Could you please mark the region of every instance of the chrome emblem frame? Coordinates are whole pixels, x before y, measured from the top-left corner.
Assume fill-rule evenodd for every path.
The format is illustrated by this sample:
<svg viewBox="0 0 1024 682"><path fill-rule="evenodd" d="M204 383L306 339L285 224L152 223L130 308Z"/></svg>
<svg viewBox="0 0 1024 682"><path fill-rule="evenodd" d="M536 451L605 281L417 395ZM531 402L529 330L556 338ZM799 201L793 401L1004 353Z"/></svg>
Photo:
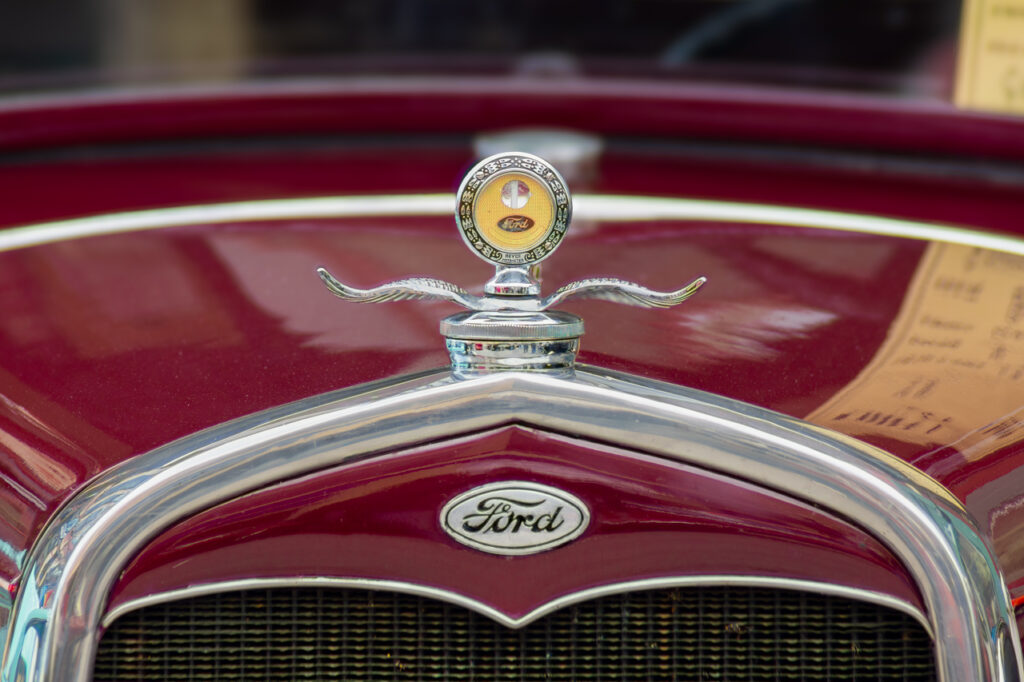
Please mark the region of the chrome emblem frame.
<svg viewBox="0 0 1024 682"><path fill-rule="evenodd" d="M468 172L460 186L457 195L456 222L463 239L476 255L495 264L508 266L534 264L548 257L557 247L564 237L571 219L572 205L565 181L554 167L536 156L522 152L509 152L494 155L481 161ZM532 177L548 191L553 204L552 220L539 244L525 251L514 251L500 248L490 243L476 225L476 204L481 188L505 174L521 173Z"/></svg>
<svg viewBox="0 0 1024 682"><path fill-rule="evenodd" d="M563 490L536 483L520 481L502 481L488 484L471 489L450 500L442 509L440 519L443 530L457 542L487 553L514 556L533 554L556 548L577 539L590 525L590 512L585 503L577 497Z"/></svg>

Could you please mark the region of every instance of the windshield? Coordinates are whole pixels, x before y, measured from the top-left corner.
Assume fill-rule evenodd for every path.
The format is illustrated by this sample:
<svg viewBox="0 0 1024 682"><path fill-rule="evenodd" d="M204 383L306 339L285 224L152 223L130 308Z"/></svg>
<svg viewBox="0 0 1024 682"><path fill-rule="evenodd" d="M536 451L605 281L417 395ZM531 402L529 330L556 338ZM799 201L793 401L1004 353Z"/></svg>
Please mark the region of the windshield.
<svg viewBox="0 0 1024 682"><path fill-rule="evenodd" d="M99 87L215 82L290 77L413 74L536 74L561 77L602 76L737 82L947 97L951 87L960 12L958 0L635 0L614 2L529 0L507 3L452 0L436 3L413 0L152 0L58 0L40 3L6 3L0 10L0 94Z"/></svg>

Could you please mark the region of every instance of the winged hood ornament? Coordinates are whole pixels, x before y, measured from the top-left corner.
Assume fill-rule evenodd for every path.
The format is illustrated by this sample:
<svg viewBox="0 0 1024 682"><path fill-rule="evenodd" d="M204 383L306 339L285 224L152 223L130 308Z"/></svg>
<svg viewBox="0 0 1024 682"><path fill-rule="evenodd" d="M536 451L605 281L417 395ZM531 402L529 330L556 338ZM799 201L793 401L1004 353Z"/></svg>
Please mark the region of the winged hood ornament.
<svg viewBox="0 0 1024 682"><path fill-rule="evenodd" d="M522 152L508 152L485 158L468 172L457 193L456 222L465 243L476 255L496 265L496 275L484 285L484 296L473 295L454 284L433 278L415 277L399 280L368 289L359 289L340 282L322 267L316 270L330 292L349 302L374 303L412 299L448 300L471 311L443 319L440 329L446 338L457 377L502 370L570 371L584 326L577 316L549 309L571 298L597 299L641 307L666 308L682 303L698 291L706 280L701 276L676 291L659 292L630 281L613 278L591 278L568 283L547 296L540 296L539 263L553 253L567 233L573 207L567 185L556 169L541 158Z"/></svg>
<svg viewBox="0 0 1024 682"><path fill-rule="evenodd" d="M495 311L542 312L570 298L595 299L643 307L667 308L681 303L694 294L707 281L702 276L679 290L668 292L658 292L629 281L612 278L590 278L573 282L544 297L534 296L474 296L457 286L441 280L426 278L411 278L399 280L369 289L358 289L341 283L322 267L317 272L329 290L340 298L353 302L372 303L413 299L428 299L449 301L474 311Z"/></svg>

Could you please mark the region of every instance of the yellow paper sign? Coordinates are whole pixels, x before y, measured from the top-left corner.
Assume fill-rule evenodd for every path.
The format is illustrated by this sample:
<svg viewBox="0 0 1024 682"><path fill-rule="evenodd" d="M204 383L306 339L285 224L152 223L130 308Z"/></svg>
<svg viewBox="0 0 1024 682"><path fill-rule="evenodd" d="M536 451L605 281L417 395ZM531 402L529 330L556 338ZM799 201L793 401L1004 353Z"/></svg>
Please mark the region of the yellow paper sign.
<svg viewBox="0 0 1024 682"><path fill-rule="evenodd" d="M964 0L955 93L955 102L960 107L1005 113L1024 113L1024 0Z"/></svg>
<svg viewBox="0 0 1024 682"><path fill-rule="evenodd" d="M951 444L973 461L1019 439L1024 432L1024 257L962 245L932 243L922 260L900 311L876 356L855 380L805 419L853 435L879 435L928 447Z"/></svg>

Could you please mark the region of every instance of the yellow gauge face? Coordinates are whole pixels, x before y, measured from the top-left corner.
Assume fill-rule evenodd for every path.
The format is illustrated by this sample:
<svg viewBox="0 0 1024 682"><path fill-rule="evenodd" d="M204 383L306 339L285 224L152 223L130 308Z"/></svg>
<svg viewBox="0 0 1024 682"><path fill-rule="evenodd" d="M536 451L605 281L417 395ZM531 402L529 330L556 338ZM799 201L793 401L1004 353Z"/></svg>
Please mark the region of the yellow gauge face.
<svg viewBox="0 0 1024 682"><path fill-rule="evenodd" d="M465 243L476 255L500 266L519 266L537 263L550 255L564 238L571 219L572 208L570 195L564 181L555 168L540 158L523 152L506 152L483 159L467 173L456 196L455 220Z"/></svg>
<svg viewBox="0 0 1024 682"><path fill-rule="evenodd" d="M521 253L532 249L544 241L552 226L555 216L555 201L549 189L530 174L515 171L496 175L486 182L477 195L474 205L474 221L481 235L493 248L510 253Z"/></svg>

